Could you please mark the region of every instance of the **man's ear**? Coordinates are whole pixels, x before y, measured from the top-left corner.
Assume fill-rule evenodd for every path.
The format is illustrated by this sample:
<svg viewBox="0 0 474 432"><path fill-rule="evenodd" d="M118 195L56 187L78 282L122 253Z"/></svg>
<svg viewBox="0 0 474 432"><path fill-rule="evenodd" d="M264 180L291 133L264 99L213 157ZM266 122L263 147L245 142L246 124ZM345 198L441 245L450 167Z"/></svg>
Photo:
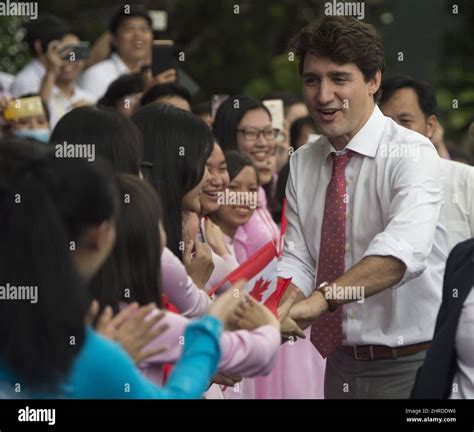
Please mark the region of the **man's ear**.
<svg viewBox="0 0 474 432"><path fill-rule="evenodd" d="M382 72L378 69L373 78L369 80L369 95L372 96L377 92L380 87L381 84Z"/></svg>
<svg viewBox="0 0 474 432"><path fill-rule="evenodd" d="M34 40L33 44L35 51L36 52L38 56L42 54L44 54L43 47L42 47L40 39L35 39L37 40Z"/></svg>
<svg viewBox="0 0 474 432"><path fill-rule="evenodd" d="M113 34L111 34L110 41L111 44L114 49L117 49L117 39L115 35Z"/></svg>
<svg viewBox="0 0 474 432"><path fill-rule="evenodd" d="M435 115L431 115L427 118L426 123L427 121L427 136L431 141L431 139L435 132L438 124L437 118Z"/></svg>

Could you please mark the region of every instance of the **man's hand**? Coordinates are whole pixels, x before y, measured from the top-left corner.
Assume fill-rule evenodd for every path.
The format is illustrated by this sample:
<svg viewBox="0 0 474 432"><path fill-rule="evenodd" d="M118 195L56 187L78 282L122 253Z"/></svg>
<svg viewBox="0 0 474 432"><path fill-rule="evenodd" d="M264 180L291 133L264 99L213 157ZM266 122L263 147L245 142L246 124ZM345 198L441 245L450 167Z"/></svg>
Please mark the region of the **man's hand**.
<svg viewBox="0 0 474 432"><path fill-rule="evenodd" d="M68 46L58 40L54 40L48 44L46 55L46 60L47 64L46 68L48 72L56 76L59 72L61 68L66 62L62 57L68 53Z"/></svg>
<svg viewBox="0 0 474 432"><path fill-rule="evenodd" d="M226 373L216 373L212 379L212 383L225 386L232 387L237 383L242 381L242 377L237 375L233 375Z"/></svg>
<svg viewBox="0 0 474 432"><path fill-rule="evenodd" d="M328 303L322 294L318 291L315 291L310 297L295 304L292 307L289 314L291 319L295 321L300 328L304 329L310 326L318 318L329 310Z"/></svg>
<svg viewBox="0 0 474 432"><path fill-rule="evenodd" d="M303 331L291 317L291 310L297 302L305 298L301 291L293 284L290 284L279 303L278 308L278 314L280 322L280 331L284 339L295 338L299 337L304 338L306 337Z"/></svg>
<svg viewBox="0 0 474 432"><path fill-rule="evenodd" d="M176 82L177 76L176 69L168 69L155 76L152 75L151 67L148 66L143 69L143 73L144 85L143 93L145 93L151 88L159 84L167 84Z"/></svg>

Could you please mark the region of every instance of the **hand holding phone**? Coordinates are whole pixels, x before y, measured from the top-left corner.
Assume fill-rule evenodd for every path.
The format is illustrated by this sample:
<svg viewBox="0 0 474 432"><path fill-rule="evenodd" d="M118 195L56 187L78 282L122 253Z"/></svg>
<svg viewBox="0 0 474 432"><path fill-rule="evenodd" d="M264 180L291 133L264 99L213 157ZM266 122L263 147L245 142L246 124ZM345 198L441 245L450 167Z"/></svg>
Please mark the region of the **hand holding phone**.
<svg viewBox="0 0 474 432"><path fill-rule="evenodd" d="M157 40L153 41L152 56L152 75L155 76L161 74L161 73L170 69L176 69L177 63L175 57L175 52L174 41L170 40Z"/></svg>
<svg viewBox="0 0 474 432"><path fill-rule="evenodd" d="M63 60L76 61L87 59L89 57L90 43L85 41L82 41L76 44L69 45L64 48L65 53L62 58Z"/></svg>

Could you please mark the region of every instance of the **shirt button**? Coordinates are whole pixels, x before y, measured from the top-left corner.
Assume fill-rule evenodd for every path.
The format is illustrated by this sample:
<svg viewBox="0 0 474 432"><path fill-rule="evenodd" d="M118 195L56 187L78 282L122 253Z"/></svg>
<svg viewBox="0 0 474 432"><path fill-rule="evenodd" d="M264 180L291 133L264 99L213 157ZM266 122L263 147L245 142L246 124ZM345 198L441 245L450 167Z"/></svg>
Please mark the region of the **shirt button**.
<svg viewBox="0 0 474 432"><path fill-rule="evenodd" d="M345 246L345 250L346 252L350 252L351 251L351 247L350 244L346 244Z"/></svg>
<svg viewBox="0 0 474 432"><path fill-rule="evenodd" d="M357 317L357 315L353 312L351 312L349 316L351 320L352 319L356 319Z"/></svg>
<svg viewBox="0 0 474 432"><path fill-rule="evenodd" d="M351 179L350 178L346 178L346 184L349 185L351 184Z"/></svg>

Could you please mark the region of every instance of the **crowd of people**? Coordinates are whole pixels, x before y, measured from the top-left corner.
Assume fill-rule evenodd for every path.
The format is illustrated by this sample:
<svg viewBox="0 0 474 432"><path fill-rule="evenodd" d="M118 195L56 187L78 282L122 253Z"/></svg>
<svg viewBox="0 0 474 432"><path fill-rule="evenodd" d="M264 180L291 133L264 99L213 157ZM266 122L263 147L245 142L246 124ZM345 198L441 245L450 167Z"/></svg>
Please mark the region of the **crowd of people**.
<svg viewBox="0 0 474 432"><path fill-rule="evenodd" d="M434 89L426 82L403 76L382 79L385 67L382 41L372 26L354 18L324 16L299 31L291 43L299 58L303 98L288 91L276 91L261 101L248 95L229 95L219 103L196 103L174 68L152 74L152 19L142 6L135 6L112 15L108 32L93 45L87 58L70 58L71 48L81 42L78 33L61 18L46 13L28 24L25 36L33 59L3 88L0 151L0 394L2 398L203 398L209 399L474 398L474 268L474 169L464 157L452 158L443 138ZM273 277L290 281L274 312L249 292L246 280L220 283L254 259L269 242L278 250L278 268ZM281 119L267 101L281 101Z"/></svg>

